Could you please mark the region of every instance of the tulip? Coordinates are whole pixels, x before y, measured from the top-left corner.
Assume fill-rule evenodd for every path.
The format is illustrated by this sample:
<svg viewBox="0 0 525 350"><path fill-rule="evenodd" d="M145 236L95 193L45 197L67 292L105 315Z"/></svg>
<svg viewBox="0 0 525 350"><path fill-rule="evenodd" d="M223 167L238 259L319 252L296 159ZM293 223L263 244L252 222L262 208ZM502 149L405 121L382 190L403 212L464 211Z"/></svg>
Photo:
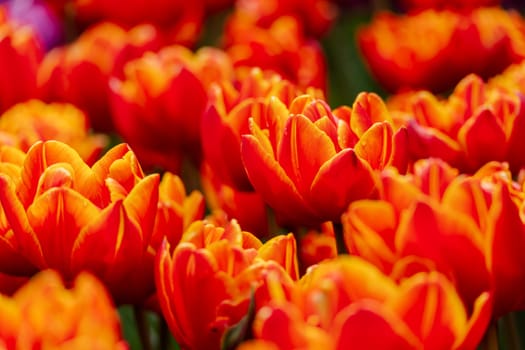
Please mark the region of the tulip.
<svg viewBox="0 0 525 350"><path fill-rule="evenodd" d="M0 113L3 112L13 105L31 98L36 98L40 96L37 87L37 70L43 55L43 51L42 46L35 33L30 26L16 24L8 19L4 8L0 6L0 77Z"/></svg>
<svg viewBox="0 0 525 350"><path fill-rule="evenodd" d="M475 9L481 7L497 6L501 4L501 0L462 0L453 2L441 0L401 0L399 1L404 9L409 12L416 12L421 11L427 9L439 9L462 10L466 11Z"/></svg>
<svg viewBox="0 0 525 350"><path fill-rule="evenodd" d="M46 101L60 101L72 103L86 112L94 129L98 131L109 132L115 131L109 105L109 91L108 82L112 74L118 74L126 60L140 56L143 52L160 47L161 40L154 26L144 25L134 27L128 31L115 24L107 22L102 22L86 30L72 43L66 46L58 47L46 54L38 72L38 83Z"/></svg>
<svg viewBox="0 0 525 350"><path fill-rule="evenodd" d="M163 244L157 255L155 274L158 297L162 312L176 340L182 348L203 349L218 348L222 337L227 328L237 323L247 311L251 293L255 293L256 309L272 297L272 284L292 286L292 276L297 277L297 264L295 254L295 242L292 235L275 238L264 245L251 234L241 231L239 226L234 222L225 228L218 227L198 221L193 223L183 235L180 243L172 251L168 243Z"/></svg>
<svg viewBox="0 0 525 350"><path fill-rule="evenodd" d="M166 35L170 37L169 42L184 45L189 47L195 43L199 36L204 16L204 1L198 1L190 3L182 1L162 0L152 3L145 0L117 1L108 2L101 0L74 0L73 6L77 20L83 23L95 23L103 21L113 22L126 27L130 27L142 23L150 23L161 28Z"/></svg>
<svg viewBox="0 0 525 350"><path fill-rule="evenodd" d="M255 25L242 16L234 17L227 24L225 36L225 49L237 69L244 70L249 70L256 67L278 74L296 84L303 89L314 87L326 91L327 73L325 60L322 50L318 42L305 36L298 20L291 17L279 17L267 27L260 27Z"/></svg>
<svg viewBox="0 0 525 350"><path fill-rule="evenodd" d="M119 320L111 300L103 286L95 277L86 272L81 273L75 280L71 288L66 288L60 277L55 271L47 270L42 272L29 281L11 297L0 295L0 347L7 349L46 348L63 349L67 348L84 349L129 349L121 334Z"/></svg>
<svg viewBox="0 0 525 350"><path fill-rule="evenodd" d="M305 33L309 36L319 37L325 34L331 27L337 16L337 10L335 4L329 0L309 0L305 2L301 1L293 0L280 1L276 0L264 1L260 0L250 1L243 0L236 2L231 21L241 20L246 21L260 27L266 28L270 26L274 21L284 17L291 17L299 23L303 24Z"/></svg>
<svg viewBox="0 0 525 350"><path fill-rule="evenodd" d="M142 164L147 167L159 166L174 173L179 173L181 158L188 153L193 160L199 162L201 155L200 137L201 118L207 103L207 89L212 82L229 79L233 72L228 58L221 50L210 48L202 48L194 54L186 48L179 46L169 46L156 53L148 52L140 58L128 62L125 68L125 76L124 80L116 79L111 80L111 101L115 126L120 135L133 147Z"/></svg>
<svg viewBox="0 0 525 350"><path fill-rule="evenodd" d="M488 7L476 9L462 13L447 10L441 11L430 9L413 14L398 16L385 12L379 13L369 25L358 30L358 42L360 50L371 72L379 83L387 90L393 92L409 89L423 89L441 93L450 89L469 73L474 73L486 78L499 73L509 65L521 61L525 56L525 47L522 33L524 24L523 20L517 12Z"/></svg>
<svg viewBox="0 0 525 350"><path fill-rule="evenodd" d="M524 308L523 299L518 291L525 282L525 272L517 267L525 263L522 254L518 253L525 243L525 227L519 215L525 195L511 179L509 169L500 164L492 163L473 176L461 176L453 178L453 171L438 160L428 160L417 163L419 171L413 175L404 177L392 172L383 172L380 200L358 201L351 204L343 217L344 235L349 251L366 259L394 278L401 279L421 271L437 270L446 275L454 282L458 291L466 305L473 305L481 291L490 290L493 297L494 318Z"/></svg>
<svg viewBox="0 0 525 350"><path fill-rule="evenodd" d="M276 98L271 99L266 113L250 120L250 134L242 136L241 154L249 178L255 189L275 212L279 223L294 226L314 226L329 220L339 222L341 215L351 201L371 196L374 190L373 169L381 169L394 162L396 151L394 150L395 140L393 125L380 98L372 94L362 94L357 98L353 108L341 107L332 112L324 101L307 95L296 98L291 104L289 108ZM382 114L372 113L376 110L383 110Z"/></svg>
<svg viewBox="0 0 525 350"><path fill-rule="evenodd" d="M89 126L89 121L84 113L73 105L57 103L47 104L38 100L31 100L24 103L20 103L12 107L0 116L0 133L5 137L10 139L6 143L19 148L25 152L37 141L54 140L66 143L76 150L88 164L92 164L98 159L101 152L108 142L108 138L101 134L96 135L88 134Z"/></svg>
<svg viewBox="0 0 525 350"><path fill-rule="evenodd" d="M396 284L372 265L356 257L339 257L333 261L322 263L307 273L300 282L291 299L272 302L259 310L254 321L253 328L255 341L243 345L240 349L271 349L269 343L281 349L315 348L338 349L352 348L359 349L377 348L410 349L472 349L479 343L490 320L490 293L484 292L477 297L475 307L471 312L465 307L451 282L444 276L436 272L421 272Z"/></svg>
<svg viewBox="0 0 525 350"><path fill-rule="evenodd" d="M469 75L462 80L447 100L441 101L429 93L421 92L405 95L406 107L402 107L408 116L406 123L409 137L408 148L408 157L414 160L430 157L440 157L463 172L472 173L491 161L505 161L509 163L511 171L516 174L525 164L525 158L520 150L524 146L525 134L524 121L525 115L524 100L522 96L510 91L487 84L475 75Z"/></svg>
<svg viewBox="0 0 525 350"><path fill-rule="evenodd" d="M66 280L72 280L81 270L89 270L104 282L118 303L137 303L153 291L153 252L148 250L157 210L159 175L144 176L135 156L125 144L115 146L90 168L71 147L57 141L38 142L30 148L17 176L12 177L5 173L0 174L0 200L5 216L5 238L16 242L16 252L39 269L53 268L60 272ZM4 264L0 269L7 272L11 264Z"/></svg>

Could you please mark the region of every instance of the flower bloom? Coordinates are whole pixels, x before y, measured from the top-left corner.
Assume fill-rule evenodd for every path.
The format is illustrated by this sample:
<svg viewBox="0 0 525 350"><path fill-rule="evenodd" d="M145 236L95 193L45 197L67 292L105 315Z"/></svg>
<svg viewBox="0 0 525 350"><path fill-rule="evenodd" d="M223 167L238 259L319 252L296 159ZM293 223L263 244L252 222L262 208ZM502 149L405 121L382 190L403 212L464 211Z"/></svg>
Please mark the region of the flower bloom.
<svg viewBox="0 0 525 350"><path fill-rule="evenodd" d="M272 298L272 284L290 286L298 273L294 239L292 235L278 236L263 245L259 240L249 233L241 231L239 226L234 222L224 228L197 221L191 225L183 235L180 243L171 251L169 244L164 244L157 254L155 274L158 299L164 316L174 337L182 348L203 349L219 348L222 336L227 328L237 323L247 312L251 293L254 295L256 309Z"/></svg>
<svg viewBox="0 0 525 350"><path fill-rule="evenodd" d="M140 56L144 51L159 48L161 40L159 34L152 25L143 25L134 27L128 31L115 24L107 22L102 22L87 29L72 43L66 46L56 48L46 54L38 72L38 84L46 101L61 101L71 103L84 110L90 119L91 126L98 131L110 132L114 130L109 105L109 89L108 82L112 74L118 74L126 60Z"/></svg>
<svg viewBox="0 0 525 350"><path fill-rule="evenodd" d="M85 162L91 164L95 162L108 141L106 136L100 134L96 135L88 134L89 126L89 121L84 113L73 105L57 103L47 104L39 100L31 100L12 107L0 116L0 143L15 146L25 152L37 141L54 140L66 143L77 151Z"/></svg>
<svg viewBox="0 0 525 350"><path fill-rule="evenodd" d="M8 261L0 267L1 272L24 272L11 270L17 268L23 270L26 260L40 270L50 268L59 271L66 280L72 280L81 270L89 270L102 280L118 303L132 303L139 302L153 291L153 253L148 248L157 211L159 176L155 174L145 177L135 157L126 144L115 146L91 167L87 166L77 153L71 147L57 141L38 142L30 148L18 173L4 172L0 173L0 202L2 206L3 244L12 250L11 255L19 258Z"/></svg>
<svg viewBox="0 0 525 350"><path fill-rule="evenodd" d="M384 104L377 95L362 93L356 100L352 109L343 106L331 112L326 102L308 95L298 96L288 107L275 97L271 99L265 112L250 119L250 134L243 135L241 151L242 157L249 179L255 189L275 212L278 220L282 224L303 226L316 225L329 220L340 221L340 216L351 201L372 195L374 188L373 169L380 169L395 162L395 139L399 131L394 132L394 127Z"/></svg>
<svg viewBox="0 0 525 350"><path fill-rule="evenodd" d="M270 27L274 21L284 17L292 17L297 23L301 23L304 27L303 29L308 36L319 37L328 31L335 20L337 15L336 7L333 1L329 0L309 0L305 1L293 0L284 0L286 1L272 0L267 1L261 0L242 0L236 2L234 11L231 20L234 21L240 20L248 22L259 27L266 28Z"/></svg>
<svg viewBox="0 0 525 350"><path fill-rule="evenodd" d="M447 100L441 100L427 92L408 93L400 99L405 101L390 105L392 111L397 110L406 117L408 140L408 157L414 160L430 157L438 157L464 172L472 173L489 161L505 161L509 163L511 171L515 174L525 165L525 157L521 151L525 145L525 100L521 94L516 94L514 90L507 90L486 84L477 76L469 75L460 82Z"/></svg>
<svg viewBox="0 0 525 350"><path fill-rule="evenodd" d="M200 0L191 3L179 0L160 0L153 3L146 0L120 0L108 2L103 0L74 0L73 5L77 19L81 22L88 23L94 23L102 21L107 21L117 23L125 27L130 27L142 23L150 23L160 28L170 37L169 42L176 43L188 46L194 44L197 39L200 32L204 15L204 1Z"/></svg>
<svg viewBox="0 0 525 350"><path fill-rule="evenodd" d="M29 281L11 297L0 295L0 348L7 349L51 348L58 349L74 348L79 349L129 349L121 335L119 319L109 296L101 283L89 273L83 272L75 280L71 288L66 288L57 272L50 270L42 272Z"/></svg>
<svg viewBox="0 0 525 350"><path fill-rule="evenodd" d="M356 257L341 256L333 260L322 263L313 268L301 279L289 298L276 299L259 310L253 324L253 333L255 340L242 345L240 349L362 349L474 349L482 338L490 319L490 295L487 291L480 294L473 309L469 312L451 282L443 275L436 272L421 272L410 277L397 284L372 265Z"/></svg>
<svg viewBox="0 0 525 350"><path fill-rule="evenodd" d="M428 9L439 9L462 10L468 11L469 10L473 10L480 7L497 6L501 4L501 0L458 0L453 2L445 0L400 0L401 5L406 11L411 12L416 12Z"/></svg>
<svg viewBox="0 0 525 350"><path fill-rule="evenodd" d="M40 42L31 27L26 25L19 25L9 20L8 19L4 8L0 6L0 110L0 114L13 105L31 98L37 98L39 94L37 87L37 70L43 56L43 50Z"/></svg>
<svg viewBox="0 0 525 350"><path fill-rule="evenodd" d="M120 135L131 145L144 166L159 166L174 172L178 172L183 155L188 154L195 160L200 160L201 152L200 139L201 117L208 101L207 89L212 82L231 78L233 71L229 58L221 51L213 48L202 48L195 53L181 46L171 46L164 48L157 53L148 52L141 57L127 63L125 67L125 77L121 79L113 79L110 84L112 95L112 108L115 126Z"/></svg>
<svg viewBox="0 0 525 350"><path fill-rule="evenodd" d="M494 318L498 317L508 312L525 308L525 303L521 291L525 286L525 271L521 268L525 262L522 251L525 246L525 226L520 217L525 196L520 187L512 182L509 170L504 164L490 163L473 176L459 175L457 171L436 158L417 162L412 175L402 176L390 170L383 173L379 200L357 201L351 204L343 217L344 235L347 247L352 254L361 256L395 279L400 279L420 271L437 270L448 276L467 305L473 305L481 291L490 290L494 298Z"/></svg>
<svg viewBox="0 0 525 350"><path fill-rule="evenodd" d="M360 49L372 73L382 86L393 93L403 89L428 89L435 92L441 92L450 89L461 79L469 73L474 73L486 78L499 73L510 64L521 61L525 56L525 41L522 34L525 29L524 21L517 12L504 10L499 8L479 8L470 12L460 13L446 10L438 11L431 9L410 15L399 16L389 13L379 13L370 25L361 29L358 33L358 41Z"/></svg>
<svg viewBox="0 0 525 350"><path fill-rule="evenodd" d="M274 72L296 84L303 89L314 87L326 91L327 71L324 55L320 44L316 40L305 37L298 21L291 17L280 17L267 27L259 27L247 21L245 17L234 17L228 22L225 34L225 49L236 68L246 70L256 67Z"/></svg>

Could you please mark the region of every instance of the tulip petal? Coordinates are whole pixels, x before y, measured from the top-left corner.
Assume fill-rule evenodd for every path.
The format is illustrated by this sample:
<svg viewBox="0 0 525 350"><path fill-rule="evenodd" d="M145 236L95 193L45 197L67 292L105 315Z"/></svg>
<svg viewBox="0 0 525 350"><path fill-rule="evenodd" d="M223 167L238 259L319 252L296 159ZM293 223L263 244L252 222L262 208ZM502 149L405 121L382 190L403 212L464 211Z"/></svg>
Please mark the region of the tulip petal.
<svg viewBox="0 0 525 350"><path fill-rule="evenodd" d="M352 149L345 149L322 165L311 185L310 200L320 214L327 220L333 220L337 222L341 220L340 216L352 201L368 197L371 194L374 187L374 179L370 168L367 163L360 159Z"/></svg>
<svg viewBox="0 0 525 350"><path fill-rule="evenodd" d="M295 185L300 193L307 193L313 180L319 169L325 162L333 157L336 153L334 144L328 135L320 129L311 121L303 115L293 115L288 119L277 153L277 158L282 167Z"/></svg>
<svg viewBox="0 0 525 350"><path fill-rule="evenodd" d="M422 345L415 335L397 315L377 301L364 299L353 303L339 313L334 321L334 328L332 332L337 342L336 349L393 349L421 349Z"/></svg>
<svg viewBox="0 0 525 350"><path fill-rule="evenodd" d="M74 243L81 230L99 216L100 210L87 199L76 192L68 188L53 188L40 196L31 204L27 211L27 216L30 223L40 242L45 260L45 265L40 265L39 268L53 268L63 272L66 276L70 274L71 256Z"/></svg>
<svg viewBox="0 0 525 350"><path fill-rule="evenodd" d="M299 278L299 274L297 254L297 244L294 236L291 234L277 236L265 242L263 246L258 249L258 256L264 260L273 260L280 264L291 277L294 281Z"/></svg>
<svg viewBox="0 0 525 350"><path fill-rule="evenodd" d="M505 159L506 149L506 137L505 133L493 112L487 108L484 108L466 121L459 131L458 136L459 142L466 152L468 162L471 168L476 169L487 162L495 160L500 161Z"/></svg>
<svg viewBox="0 0 525 350"><path fill-rule="evenodd" d="M394 147L393 140L393 131L391 125L385 121L380 123L376 123L366 130L357 143L354 148L356 154L363 159L366 160L373 169L382 169L388 165L391 161Z"/></svg>
<svg viewBox="0 0 525 350"><path fill-rule="evenodd" d="M352 108L352 112L350 120L350 125L353 132L360 138L361 138L370 127L377 122L387 122L392 123L392 119L383 101L377 94L362 92L356 98Z"/></svg>
<svg viewBox="0 0 525 350"><path fill-rule="evenodd" d="M280 215L282 221L291 224L299 223L303 224L307 220L317 220L313 210L308 207L303 198L299 193L294 185L281 166L273 157L271 153L269 154L255 137L251 135L244 135L242 138L241 149L243 161L249 178L256 191L260 193L265 201Z"/></svg>

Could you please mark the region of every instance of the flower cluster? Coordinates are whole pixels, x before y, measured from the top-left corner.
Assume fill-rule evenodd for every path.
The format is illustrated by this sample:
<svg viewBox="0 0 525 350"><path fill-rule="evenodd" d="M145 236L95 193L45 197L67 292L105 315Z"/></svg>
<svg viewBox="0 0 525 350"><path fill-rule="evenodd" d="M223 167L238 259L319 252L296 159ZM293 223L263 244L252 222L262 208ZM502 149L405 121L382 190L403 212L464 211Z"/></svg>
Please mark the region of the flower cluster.
<svg viewBox="0 0 525 350"><path fill-rule="evenodd" d="M129 348L166 349L174 342L182 349L478 349L501 343L519 349L525 297L525 23L520 8L497 0L412 0L384 1L391 11L377 10L378 2L242 0L155 1L45 0L26 2L17 0L0 3L0 162L0 349L125 349ZM354 96L332 82L349 77L345 66L359 59L385 90L360 89ZM339 50L355 42L354 57L347 57L343 49L336 59L327 52L335 36ZM129 309L136 317L124 317Z"/></svg>

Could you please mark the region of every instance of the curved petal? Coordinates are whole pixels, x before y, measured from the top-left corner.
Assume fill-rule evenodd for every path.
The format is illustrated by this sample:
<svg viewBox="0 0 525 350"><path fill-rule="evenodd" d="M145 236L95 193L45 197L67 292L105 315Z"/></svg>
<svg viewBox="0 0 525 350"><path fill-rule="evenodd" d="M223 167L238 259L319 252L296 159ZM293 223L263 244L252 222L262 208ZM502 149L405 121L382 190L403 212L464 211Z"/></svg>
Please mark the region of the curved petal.
<svg viewBox="0 0 525 350"><path fill-rule="evenodd" d="M377 301L364 299L353 303L339 313L334 321L334 327L332 332L337 342L336 349L354 349L358 350L373 349L421 349L422 345L415 335L407 326L399 316Z"/></svg>
<svg viewBox="0 0 525 350"><path fill-rule="evenodd" d="M372 125L361 137L354 148L356 154L368 162L373 169L382 169L388 165L391 162L394 151L393 132L391 125L387 122L380 122Z"/></svg>
<svg viewBox="0 0 525 350"><path fill-rule="evenodd" d="M264 245L259 248L258 253L259 257L265 260L272 260L277 262L286 270L293 280L297 280L299 277L299 271L297 255L297 244L294 236L291 233L287 235L280 235L273 238L264 243Z"/></svg>
<svg viewBox="0 0 525 350"><path fill-rule="evenodd" d="M295 185L300 193L307 193L315 176L322 165L336 154L335 146L331 138L322 130L317 127L313 122L303 115L291 115L287 121L281 141L277 150L277 159L286 173Z"/></svg>
<svg viewBox="0 0 525 350"><path fill-rule="evenodd" d="M309 199L310 203L325 220L332 220L340 223L342 214L353 200L362 199L368 197L372 192L375 185L372 171L366 162L356 155L353 149L345 149L323 164L312 183Z"/></svg>
<svg viewBox="0 0 525 350"><path fill-rule="evenodd" d="M374 123L385 121L391 123L392 119L383 100L377 94L362 92L356 98L352 108L352 112L350 120L350 125L353 132L360 138Z"/></svg>
<svg viewBox="0 0 525 350"><path fill-rule="evenodd" d="M260 193L269 206L273 208L280 217L283 224L304 224L312 221L316 222L318 221L314 213L305 202L303 197L298 191L279 163L275 160L271 154L268 154L259 141L253 135L244 135L242 138L241 149L243 161L249 178L256 191Z"/></svg>

